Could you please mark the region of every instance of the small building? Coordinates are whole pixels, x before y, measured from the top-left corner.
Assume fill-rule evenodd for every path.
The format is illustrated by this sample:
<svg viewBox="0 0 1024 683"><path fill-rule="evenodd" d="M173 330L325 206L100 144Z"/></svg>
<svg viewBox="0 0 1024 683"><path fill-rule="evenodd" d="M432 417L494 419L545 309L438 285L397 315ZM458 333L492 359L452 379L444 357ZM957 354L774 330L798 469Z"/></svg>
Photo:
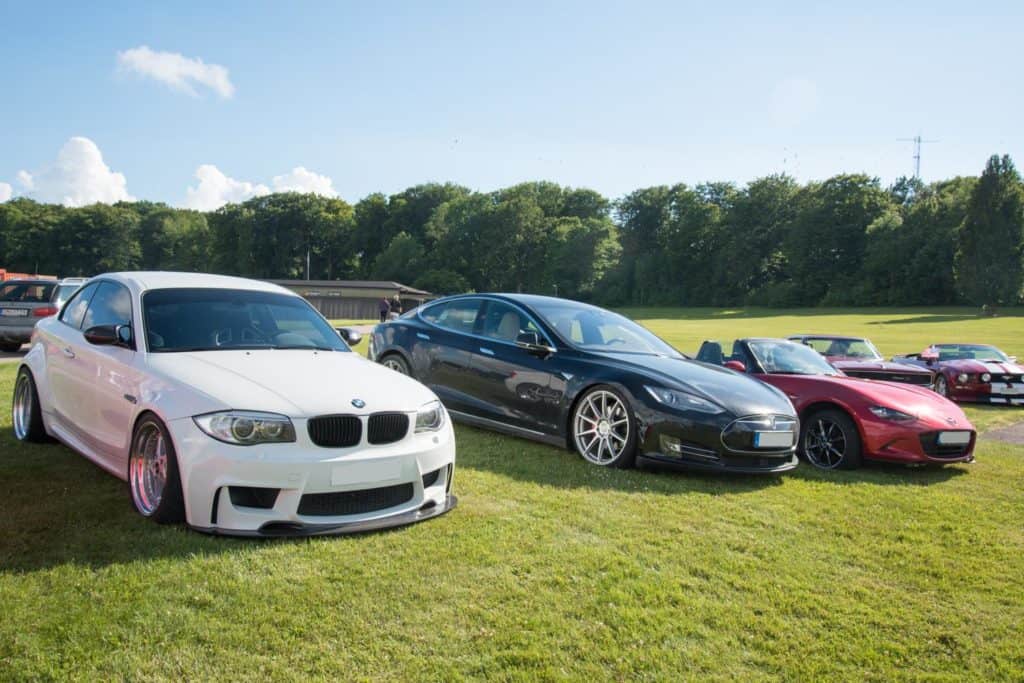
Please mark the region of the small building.
<svg viewBox="0 0 1024 683"><path fill-rule="evenodd" d="M428 292L390 281L328 280L270 280L268 281L291 290L304 297L328 319L368 320L378 318L380 300L386 297L390 302L396 294L400 297L403 311L407 311L433 298Z"/></svg>

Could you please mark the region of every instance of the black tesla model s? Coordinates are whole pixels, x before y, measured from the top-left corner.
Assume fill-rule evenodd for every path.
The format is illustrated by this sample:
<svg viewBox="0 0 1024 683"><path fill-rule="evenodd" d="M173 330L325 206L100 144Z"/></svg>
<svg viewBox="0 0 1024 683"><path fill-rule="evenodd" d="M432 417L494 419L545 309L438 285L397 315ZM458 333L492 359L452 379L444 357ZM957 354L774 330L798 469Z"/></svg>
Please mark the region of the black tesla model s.
<svg viewBox="0 0 1024 683"><path fill-rule="evenodd" d="M628 467L639 457L704 469L749 472L780 472L796 467L797 416L788 398L780 391L734 371L690 360L654 334L621 315L590 305L557 298L514 294L470 294L438 299L375 328L370 339L370 358L426 384L439 396L455 420L575 449L594 465Z"/></svg>

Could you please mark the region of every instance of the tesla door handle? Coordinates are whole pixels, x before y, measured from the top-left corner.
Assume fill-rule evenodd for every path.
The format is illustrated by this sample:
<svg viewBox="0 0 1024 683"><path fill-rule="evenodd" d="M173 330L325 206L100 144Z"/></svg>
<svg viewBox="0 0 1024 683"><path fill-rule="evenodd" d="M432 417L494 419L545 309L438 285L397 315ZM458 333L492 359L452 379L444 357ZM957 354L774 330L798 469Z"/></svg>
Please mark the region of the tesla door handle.
<svg viewBox="0 0 1024 683"><path fill-rule="evenodd" d="M430 339L429 335L422 333L418 333L416 334L417 338L418 338L422 340L429 341Z"/></svg>
<svg viewBox="0 0 1024 683"><path fill-rule="evenodd" d="M480 352L484 354L489 356L493 356L495 355L494 351L488 348L482 347L479 348Z"/></svg>
<svg viewBox="0 0 1024 683"><path fill-rule="evenodd" d="M75 358L75 354L73 350L69 347L65 347L63 350L63 354L68 358Z"/></svg>

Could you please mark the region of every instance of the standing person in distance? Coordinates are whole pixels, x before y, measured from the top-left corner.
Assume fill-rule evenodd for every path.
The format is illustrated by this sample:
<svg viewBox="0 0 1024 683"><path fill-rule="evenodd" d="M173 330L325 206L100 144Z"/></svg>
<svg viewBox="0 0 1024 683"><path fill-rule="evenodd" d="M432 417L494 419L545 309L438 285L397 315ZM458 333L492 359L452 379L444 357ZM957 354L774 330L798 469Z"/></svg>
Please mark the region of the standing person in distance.
<svg viewBox="0 0 1024 683"><path fill-rule="evenodd" d="M387 322L391 308L389 301L386 297L382 297L379 303L379 323Z"/></svg>

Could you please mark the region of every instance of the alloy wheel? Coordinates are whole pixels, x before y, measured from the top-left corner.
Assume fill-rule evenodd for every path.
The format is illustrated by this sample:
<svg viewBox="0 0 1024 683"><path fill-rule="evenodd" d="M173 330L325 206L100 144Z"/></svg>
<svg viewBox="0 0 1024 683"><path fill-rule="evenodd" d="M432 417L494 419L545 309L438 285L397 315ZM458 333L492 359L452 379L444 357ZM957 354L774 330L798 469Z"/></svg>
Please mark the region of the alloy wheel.
<svg viewBox="0 0 1024 683"><path fill-rule="evenodd" d="M617 460L627 446L630 434L630 422L629 415L625 406L618 396L608 391L598 390L585 397L577 407L574 418L574 439L578 450L585 460L596 465L608 465Z"/></svg>
<svg viewBox="0 0 1024 683"><path fill-rule="evenodd" d="M134 438L132 451L130 456L129 475L132 496L138 510L146 516L151 515L159 508L167 481L168 471L168 453L166 437L156 424L150 422L142 425Z"/></svg>
<svg viewBox="0 0 1024 683"><path fill-rule="evenodd" d="M399 360L393 356L386 357L383 362L384 367L388 368L397 372L400 374L406 375L407 373L404 364Z"/></svg>
<svg viewBox="0 0 1024 683"><path fill-rule="evenodd" d="M826 417L819 417L814 419L806 432L803 447L804 453L814 466L824 469L835 469L842 463L848 446L848 440L842 426L833 420Z"/></svg>
<svg viewBox="0 0 1024 683"><path fill-rule="evenodd" d="M939 375L935 381L935 391L941 395L948 398L949 394L948 387L948 383L946 379L943 375Z"/></svg>
<svg viewBox="0 0 1024 683"><path fill-rule="evenodd" d="M12 420L16 439L23 441L28 438L32 418L33 402L33 389L29 375L23 371L17 378L12 405Z"/></svg>

